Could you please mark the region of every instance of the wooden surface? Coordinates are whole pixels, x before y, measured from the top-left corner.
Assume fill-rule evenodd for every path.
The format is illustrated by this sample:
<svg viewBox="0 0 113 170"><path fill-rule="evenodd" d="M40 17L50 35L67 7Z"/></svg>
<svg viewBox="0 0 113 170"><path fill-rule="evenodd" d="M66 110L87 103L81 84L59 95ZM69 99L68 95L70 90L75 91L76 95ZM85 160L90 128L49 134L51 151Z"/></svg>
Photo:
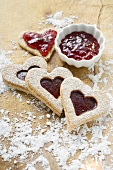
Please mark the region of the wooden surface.
<svg viewBox="0 0 113 170"><path fill-rule="evenodd" d="M25 30L39 30L38 22L41 18L47 16L45 15L53 14L58 11L63 10L63 16L69 17L71 13L79 18L75 20L74 19L74 23L82 23L97 24L97 25L103 33L106 39L106 45L104 53L102 57L103 62L109 59L113 59L113 54L112 50L113 46L113 1L111 0L70 0L71 1L65 0L29 0L25 1L21 0L14 0L16 1L10 0L0 0L0 6L1 4L0 13L0 34L3 38L0 41L0 49L5 50L3 51L13 50L13 54L8 56L14 63L21 64L26 61L26 59L33 55L29 54L24 58L25 51L20 48L17 43L17 49L14 50L11 41L18 42L18 37L21 32ZM19 92L22 96L23 100L21 104L16 97L12 95L12 91L7 91L9 92L3 93L0 97L0 109L3 108L10 111L9 115L10 119L17 117L22 120L19 114L14 113L20 113L24 110L30 111L34 111L36 115L37 115L37 111L34 109L33 105L27 105L26 100L32 96L27 96L25 93ZM74 76L78 77L86 83L91 86L93 85L92 81L88 78L88 74L98 74L99 70L98 66L95 66L95 70L96 71L92 72L86 68L82 68L78 69L74 67L69 66L60 60L57 53L55 51L51 59L48 63L48 67L49 71L53 70L56 66L62 66L70 69ZM47 152L43 154L47 156L51 166L51 170L62 170L57 164L55 158L51 154ZM13 160L10 162L4 162L0 157L0 170L4 170L11 167L15 169ZM18 170L20 170L25 167L29 159L27 159L22 163L18 163ZM109 89L112 82L112 78L108 75L108 86L105 87L105 89ZM97 170L102 170L102 163L98 163L97 167L94 168ZM43 170L39 163L36 166L37 170ZM43 24L40 29L50 26ZM101 88L104 86L103 82L100 82L99 85ZM106 73L104 73L102 78L106 77ZM113 136L108 140L113 141ZM33 127L37 127L35 123L33 123ZM109 157L105 158L109 163ZM95 163L90 166L94 167ZM111 66L111 70L113 70L113 66ZM106 134L108 131L102 132ZM111 95L113 92L111 89ZM111 145L112 150L113 152L113 148ZM39 121L37 117L37 122ZM42 124L45 122L43 120ZM6 99L9 98L9 101ZM110 52L111 49L111 54Z"/></svg>

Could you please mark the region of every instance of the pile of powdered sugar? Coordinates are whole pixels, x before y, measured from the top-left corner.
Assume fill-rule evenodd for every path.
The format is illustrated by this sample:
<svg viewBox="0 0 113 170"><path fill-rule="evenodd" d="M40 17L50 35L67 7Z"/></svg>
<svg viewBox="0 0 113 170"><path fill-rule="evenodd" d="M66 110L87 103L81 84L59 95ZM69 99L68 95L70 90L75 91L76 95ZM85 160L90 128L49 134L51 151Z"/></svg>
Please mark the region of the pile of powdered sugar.
<svg viewBox="0 0 113 170"><path fill-rule="evenodd" d="M111 148L113 136L111 134L113 133L113 129L111 125L113 125L113 119L112 115L113 107L113 98L111 94L112 86L107 90L104 89L109 81L107 77L112 76L112 70L109 66L113 65L113 60L108 60L103 64L101 60L96 64L100 71L95 75L89 74L89 78L93 81L94 89L100 89L99 83L104 83L105 86L101 88L109 95L111 109L109 113L93 122L93 125L85 124L75 129L75 132L71 134L67 131L66 126L66 118L61 118L55 117L55 113L50 114L50 109L45 106L41 101L35 100L35 98L29 99L25 100L28 105L33 105L35 109L39 111L39 120L46 119L46 124L42 126L37 120L36 116L32 110L32 112L24 110L22 113L17 113L20 117L18 119L14 114L14 118L10 119L10 115L14 113L12 113L4 108L0 109L0 155L4 161L10 161L13 159L15 159L17 163L20 162L26 161L26 157L29 160L26 165L25 170L36 170L36 164L41 163L42 168L45 170L50 170L51 168L50 163L47 157L43 152L43 150L53 155L59 167L63 170L80 170L78 169L94 170L94 167L90 167L90 163L87 162L87 158L91 157L91 161L97 161L98 166L98 161L102 162L104 170L109 170L113 169L113 152ZM43 23L52 25L58 30L67 25L73 23L73 19L78 19L74 15L69 18L67 17L62 18L63 12L59 11L52 15L47 16L39 21L39 26ZM3 82L1 74L1 70L5 64L10 63L10 61L7 57L6 53L1 51L0 54L0 94L8 90L8 88ZM14 98L15 96L22 105L22 95L15 91L11 92ZM106 161L106 156L109 156L110 164L108 165ZM105 130L109 130L107 134L103 134ZM42 114L46 109L47 115ZM105 71L107 76L102 77ZM36 128L32 125L37 123ZM37 152L39 156L36 157ZM76 159L76 154L78 155ZM25 120L22 119L25 118Z"/></svg>
<svg viewBox="0 0 113 170"><path fill-rule="evenodd" d="M0 130L2 131L0 134L0 139L2 139L0 145L0 155L5 161L9 161L13 158L21 162L25 161L26 158L29 158L29 153L32 160L34 154L41 153L36 159L27 164L25 169L30 170L31 166L35 170L35 164L38 162L42 162L43 169L49 169L49 161L45 155L44 156L41 148L45 148L45 151L52 153L56 160L59 166L64 170L68 170L76 168L76 170L80 168L87 169L87 165L84 165L84 161L90 156L92 157L92 161L96 160L101 162L105 160L105 155L111 155L112 151L109 146L112 144L107 140L111 134L104 135L103 132L106 128L106 123L112 120L109 116L106 122L106 117L101 118L93 122L93 126L88 127L87 123L80 127L75 130L75 133L71 134L67 131L65 126L66 122L65 118L60 119L54 117L54 112L51 117L51 122L48 118L44 127L37 121L37 127L33 129L32 124L35 118L33 119L28 119L24 121L20 121L19 119L15 118L11 122L8 113L9 112L4 109L0 110L2 114L2 118L0 121ZM78 158L72 160L72 158L78 151L82 152L78 156ZM26 119L34 113L24 112L21 114L26 114ZM8 141L9 147L3 143L4 139ZM90 140L87 135L89 132L91 135ZM67 161L70 160L70 164L68 166ZM42 154L44 159L39 159L42 158ZM111 129L111 133L112 132L113 129ZM45 146L47 144L50 146ZM104 166L106 167L106 163ZM48 126L48 131L47 129Z"/></svg>
<svg viewBox="0 0 113 170"><path fill-rule="evenodd" d="M71 18L66 17L62 18L62 16L63 12L61 11L58 12L53 15L47 16L46 23L47 24L52 24L55 28L60 29L68 25L73 23L73 19Z"/></svg>
<svg viewBox="0 0 113 170"><path fill-rule="evenodd" d="M35 164L39 162L40 163L42 163L42 166L44 170L50 170L50 168L49 161L42 155L40 155L36 160L28 164L27 165L25 169L25 170L29 170L27 169L31 170L35 170L34 165L35 167Z"/></svg>
<svg viewBox="0 0 113 170"><path fill-rule="evenodd" d="M78 16L70 15L70 17L63 17L63 11L59 11L54 14L48 15L45 17L44 17L41 19L40 20L38 23L39 24L39 28L42 26L40 25L46 24L47 25L51 25L55 27L55 29L59 31L60 29L68 25L73 23L74 19L78 19Z"/></svg>

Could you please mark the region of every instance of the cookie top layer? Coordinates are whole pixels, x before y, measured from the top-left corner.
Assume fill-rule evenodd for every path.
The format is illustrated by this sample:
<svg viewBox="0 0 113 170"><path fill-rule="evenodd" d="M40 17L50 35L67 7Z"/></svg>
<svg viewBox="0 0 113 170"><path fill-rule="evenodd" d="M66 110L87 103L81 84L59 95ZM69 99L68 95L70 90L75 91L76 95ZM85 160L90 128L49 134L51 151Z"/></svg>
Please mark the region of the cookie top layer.
<svg viewBox="0 0 113 170"><path fill-rule="evenodd" d="M27 75L25 80L28 88L29 90L33 95L41 100L49 107L59 116L61 115L63 108L61 100L61 97L55 98L55 96L48 91L46 87L45 89L41 84L41 80L44 79L50 79L52 81L56 78L62 78L64 79L68 77L72 77L73 76L71 72L67 69L62 67L57 67L59 68L55 68L51 73L48 73L46 70L42 69L35 69L35 68L29 71Z"/></svg>
<svg viewBox="0 0 113 170"><path fill-rule="evenodd" d="M13 88L23 91L28 93L29 92L26 86L25 81L21 79L18 77L18 73L22 71L25 72L29 72L29 69L33 69L31 68L35 67L47 69L47 64L45 60L44 59L37 56L33 57L32 57L27 60L23 65L17 64L12 63L5 66L2 71L2 76L5 83Z"/></svg>
<svg viewBox="0 0 113 170"><path fill-rule="evenodd" d="M109 107L109 100L107 95L101 91L96 91L92 89L92 88L85 84L79 79L74 77L69 78L65 79L61 85L60 94L61 94L62 102L64 107L67 123L67 124L69 131L75 130L74 129L74 128L80 125L93 120L99 117L103 114L107 112ZM74 94L76 99L81 101L79 101L78 103L79 107L81 107L82 107L83 111L84 112L79 115L77 115L77 106L74 106L78 104L77 103L76 101L74 104L74 102L71 95ZM82 93L82 100L85 100L83 101L82 102L80 98L81 97L76 98L76 94L72 93L77 91L77 95L81 95ZM85 104L90 105L94 104L94 107L86 106L85 105ZM83 103L84 106L80 105L79 102ZM88 99L89 101L87 102L86 100ZM86 110L83 108L88 108ZM90 108L92 107L92 109ZM92 101L93 100L95 101Z"/></svg>

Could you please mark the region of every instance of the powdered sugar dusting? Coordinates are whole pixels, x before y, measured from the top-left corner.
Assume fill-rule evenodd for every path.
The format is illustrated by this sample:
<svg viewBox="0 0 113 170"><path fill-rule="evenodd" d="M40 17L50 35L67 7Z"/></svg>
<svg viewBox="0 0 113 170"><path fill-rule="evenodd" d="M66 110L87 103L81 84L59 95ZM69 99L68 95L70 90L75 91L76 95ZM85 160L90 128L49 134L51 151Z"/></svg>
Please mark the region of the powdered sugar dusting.
<svg viewBox="0 0 113 170"><path fill-rule="evenodd" d="M33 107L34 111L28 111L24 110L20 113L12 112L12 113L4 108L0 110L0 155L4 161L10 161L15 158L16 163L21 162L25 162L26 164L25 170L36 170L36 166L39 162L43 170L50 170L50 164L49 159L45 156L45 152L52 155L60 168L63 170L77 170L81 169L92 170L96 169L96 164L98 167L98 161L102 162L103 165L101 169L109 170L113 169L113 152L111 148L113 136L112 137L113 129L112 127L113 123L113 115L112 117L113 106L112 85L113 81L112 80L111 85L106 91L105 88L109 82L108 77L112 77L113 72L111 68L113 64L113 60L108 60L103 64L101 59L96 65L99 69L97 75L90 74L89 77L92 81L94 85L93 89L100 89L100 85L101 84L105 84L101 88L103 90L106 92L110 100L110 110L108 114L96 120L96 121L85 124L75 129L75 131L71 134L67 131L66 124L66 118L61 118L55 117L55 113L51 113L50 109L45 106L42 102L32 97L28 97L25 103ZM46 17L39 21L39 26L43 23L47 24L52 25L58 30L67 25L74 22L72 20L79 18L71 14L70 18L64 17L63 19L63 11L59 11L54 14ZM0 51L0 94L8 90L8 87L4 84L1 75L2 67L6 64L11 62L6 56L5 52ZM18 101L22 105L23 100L22 95L13 90L12 94ZM90 164L92 162L96 162L95 167L91 167ZM106 156L108 156L110 161L109 166L106 160ZM44 126L40 121L45 120ZM43 115L43 111L47 113L47 115ZM86 160L90 157L90 163ZM92 70L94 71L94 67L92 66ZM107 76L103 76L104 73ZM37 111L37 114L33 113ZM25 57L27 54L25 52ZM17 117L18 114L20 118ZM8 52L11 54L11 51ZM45 151L43 154L43 150ZM10 116L13 115L13 117ZM107 131L107 133L104 132Z"/></svg>
<svg viewBox="0 0 113 170"><path fill-rule="evenodd" d="M12 89L13 93L12 96L16 96L16 98L20 101L18 102L22 102L22 95L16 91Z"/></svg>
<svg viewBox="0 0 113 170"><path fill-rule="evenodd" d="M40 155L36 160L29 164L28 163L25 169L26 170L36 170L35 167L34 167L37 162L42 163L42 166L44 170L50 170L49 161L42 155Z"/></svg>
<svg viewBox="0 0 113 170"><path fill-rule="evenodd" d="M63 17L63 11L60 11L56 12L56 13L52 15L53 14L49 15L48 15L44 18L38 22L39 26L39 29L42 24L51 25L55 27L55 29L59 31L60 29L68 25L73 23L74 19L78 19L78 16L70 15L70 17Z"/></svg>
<svg viewBox="0 0 113 170"><path fill-rule="evenodd" d="M9 89L5 84L3 81L2 77L2 73L1 73L4 66L7 64L11 63L10 59L7 58L7 55L12 53L13 52L9 51L7 53L3 51L0 50L0 94L3 93L3 92L8 90Z"/></svg>
<svg viewBox="0 0 113 170"><path fill-rule="evenodd" d="M34 130L31 123L34 120L28 121L30 122L25 121L19 122L19 119L14 119L12 123L11 120L8 124L6 120L4 123L9 130L6 135L6 131L0 135L5 137L9 142L10 144L9 148L6 146L1 145L0 152L0 154L5 161L9 161L13 158L17 158L19 155L19 161L23 162L28 156L29 158L29 152L31 156L31 151L33 151L32 156L37 153L42 153L42 149L47 142L49 144L48 148L46 145L45 150L52 153L56 158L56 160L60 166L64 169L68 170L72 169L76 166L78 169L81 168L85 168L85 166L83 162L89 155L94 159L102 161L105 159L105 155L109 155L111 154L111 150L108 146L112 144L108 141L108 136L104 136L102 131L106 129L106 126L102 124L105 120L105 118L101 118L95 121L93 126L89 128L86 124L82 126L77 129L76 133L71 134L66 130L65 126L66 122L65 123L65 118L60 119L58 118L54 118L54 114L53 114L51 123L48 130L47 131L46 126L42 127L41 124L37 123L37 126ZM27 164L26 169L33 167L34 169L34 165L38 162L42 162L42 165L44 169L48 167L49 167L49 163L45 158L44 160L43 155L41 155L32 162L34 163ZM78 157L78 159L74 159L72 162L71 159L78 151L82 151L81 152ZM87 133L91 133L91 139L88 139L87 134ZM70 165L67 165L67 160L70 159ZM15 131L10 127L14 127ZM30 113L26 114L29 116Z"/></svg>
<svg viewBox="0 0 113 170"><path fill-rule="evenodd" d="M10 128L8 122L4 121L5 120L0 120L0 136L9 137L10 135L10 133L12 129L11 125Z"/></svg>

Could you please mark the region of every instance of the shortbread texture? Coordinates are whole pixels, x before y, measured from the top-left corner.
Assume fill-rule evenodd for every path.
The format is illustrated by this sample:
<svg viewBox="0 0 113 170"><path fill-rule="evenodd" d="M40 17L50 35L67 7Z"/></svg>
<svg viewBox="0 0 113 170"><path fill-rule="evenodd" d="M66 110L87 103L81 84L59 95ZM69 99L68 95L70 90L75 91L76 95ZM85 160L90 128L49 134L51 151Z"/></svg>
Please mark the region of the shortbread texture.
<svg viewBox="0 0 113 170"><path fill-rule="evenodd" d="M35 68L29 71L26 77L25 81L29 91L37 98L41 100L43 102L55 113L59 116L61 115L63 108L62 101L61 103L61 98L60 95L57 99L50 93L44 88L42 87L40 82L42 78L47 78L54 79L54 78L59 76L65 79L65 78L70 77L72 77L73 76L71 72L67 69L62 67L57 67L59 68L55 68L51 73L48 73L46 70L42 69L35 69Z"/></svg>
<svg viewBox="0 0 113 170"><path fill-rule="evenodd" d="M53 52L55 48L55 46L54 44L51 50L48 54L47 56L42 56L40 52L37 50L29 47L26 43L23 38L23 34L26 32L32 32L30 31L25 31L21 33L19 37L18 43L20 46L22 48L34 55L41 57L47 61L49 61ZM41 33L39 34L43 33L48 30L52 28L47 28L49 29L43 29L42 31L38 32L35 33ZM31 31L34 32L36 31Z"/></svg>
<svg viewBox="0 0 113 170"><path fill-rule="evenodd" d="M2 71L2 76L3 80L6 84L12 88L28 93L29 93L29 92L26 86L25 81L22 80L17 77L17 73L20 71L24 70L28 70L29 68L29 67L33 66L37 66L41 68L47 69L47 63L44 59L37 56L33 56L35 57L32 57L27 60L26 61L23 65L18 64L14 64L12 63L5 66ZM39 69L38 67L37 69Z"/></svg>
<svg viewBox="0 0 113 170"><path fill-rule="evenodd" d="M104 92L100 91L95 91L90 87L82 82L80 79L73 77L72 78L68 78L64 80L62 84L61 83L60 93L62 100L62 101L64 108L67 123L67 127L69 131L71 131L75 129L77 127L87 122L89 122L95 119L96 119L106 113L107 113L108 110L110 105L108 97ZM78 116L77 117L76 112L73 105L72 101L70 97L71 92L75 90L78 90L82 92L85 96L86 97L91 97L95 98L97 102L97 107L92 110L85 112Z"/></svg>

